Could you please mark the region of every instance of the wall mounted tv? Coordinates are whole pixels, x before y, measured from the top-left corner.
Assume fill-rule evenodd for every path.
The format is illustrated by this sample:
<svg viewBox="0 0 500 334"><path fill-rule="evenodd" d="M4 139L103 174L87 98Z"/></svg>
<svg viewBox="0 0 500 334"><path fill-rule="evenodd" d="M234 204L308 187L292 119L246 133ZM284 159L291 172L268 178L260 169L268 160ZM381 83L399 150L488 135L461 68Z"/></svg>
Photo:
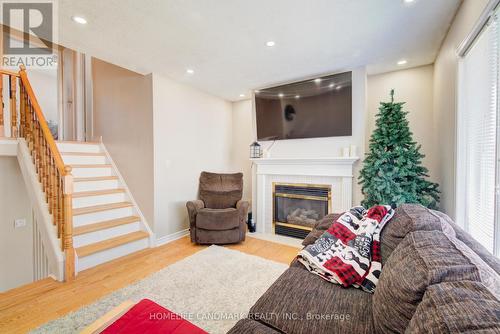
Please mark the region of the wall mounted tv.
<svg viewBox="0 0 500 334"><path fill-rule="evenodd" d="M255 100L257 135L259 141L289 139L324 137L343 136L350 136L352 132L352 71L308 80L280 86L255 91Z"/></svg>

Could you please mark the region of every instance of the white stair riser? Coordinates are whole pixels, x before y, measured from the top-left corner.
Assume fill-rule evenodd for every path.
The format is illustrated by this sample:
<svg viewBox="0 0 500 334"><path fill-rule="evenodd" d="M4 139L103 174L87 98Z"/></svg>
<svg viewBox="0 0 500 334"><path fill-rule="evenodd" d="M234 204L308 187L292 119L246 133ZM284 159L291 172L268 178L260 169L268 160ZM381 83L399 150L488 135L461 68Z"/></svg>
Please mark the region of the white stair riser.
<svg viewBox="0 0 500 334"><path fill-rule="evenodd" d="M112 176L112 169L109 167L101 167L99 168L73 168L72 173L73 177L93 177L108 176Z"/></svg>
<svg viewBox="0 0 500 334"><path fill-rule="evenodd" d="M101 190L111 189L115 189L119 187L119 181L117 180L107 180L103 181L92 181L78 182L74 182L74 192L94 191Z"/></svg>
<svg viewBox="0 0 500 334"><path fill-rule="evenodd" d="M102 230L84 234L76 236L73 239L75 248L98 242L108 239L120 236L141 230L141 222L136 222L134 223L126 224Z"/></svg>
<svg viewBox="0 0 500 334"><path fill-rule="evenodd" d="M77 152L96 153L100 153L101 149L99 144L88 144L66 143L57 143L57 148L58 146L59 151L66 152Z"/></svg>
<svg viewBox="0 0 500 334"><path fill-rule="evenodd" d="M80 226L88 224L95 223L108 220L116 219L131 216L136 214L133 207L125 207L127 208L122 208L91 213L87 214L74 216L73 219L74 226Z"/></svg>
<svg viewBox="0 0 500 334"><path fill-rule="evenodd" d="M64 155L63 153L62 157L65 164L104 164L108 161L107 160L105 156L84 156Z"/></svg>
<svg viewBox="0 0 500 334"><path fill-rule="evenodd" d="M121 257L138 251L144 249L148 248L148 238L139 240L129 243L107 250L90 255L82 258L78 258L77 263L77 272L87 269L112 260Z"/></svg>
<svg viewBox="0 0 500 334"><path fill-rule="evenodd" d="M126 201L126 197L125 193L112 193L114 194L109 194L96 196L92 196L73 198L73 208L78 208L106 204Z"/></svg>

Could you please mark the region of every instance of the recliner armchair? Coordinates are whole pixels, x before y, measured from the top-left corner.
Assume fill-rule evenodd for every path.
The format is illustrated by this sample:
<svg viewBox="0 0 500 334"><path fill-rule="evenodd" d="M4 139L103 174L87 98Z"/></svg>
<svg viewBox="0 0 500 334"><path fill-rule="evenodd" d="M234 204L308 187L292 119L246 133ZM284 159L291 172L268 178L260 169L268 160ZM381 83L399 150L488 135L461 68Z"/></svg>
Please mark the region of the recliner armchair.
<svg viewBox="0 0 500 334"><path fill-rule="evenodd" d="M199 187L199 200L190 201L186 204L189 216L191 241L200 244L224 244L237 243L245 240L246 225L249 202L241 200L243 189L243 173L227 174L222 174L202 172L200 176Z"/></svg>

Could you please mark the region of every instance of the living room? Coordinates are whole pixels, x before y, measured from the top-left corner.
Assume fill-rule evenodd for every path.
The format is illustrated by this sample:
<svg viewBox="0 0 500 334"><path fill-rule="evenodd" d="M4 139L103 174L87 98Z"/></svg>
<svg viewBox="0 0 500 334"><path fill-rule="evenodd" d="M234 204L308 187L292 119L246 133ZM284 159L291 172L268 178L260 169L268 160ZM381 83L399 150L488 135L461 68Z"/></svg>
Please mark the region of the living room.
<svg viewBox="0 0 500 334"><path fill-rule="evenodd" d="M500 332L500 231L498 85L500 62L499 0L445 0L319 1L308 4L298 1L166 1L162 2L45 0L30 4L14 1L2 2L2 44L0 140L0 333L273 333Z"/></svg>

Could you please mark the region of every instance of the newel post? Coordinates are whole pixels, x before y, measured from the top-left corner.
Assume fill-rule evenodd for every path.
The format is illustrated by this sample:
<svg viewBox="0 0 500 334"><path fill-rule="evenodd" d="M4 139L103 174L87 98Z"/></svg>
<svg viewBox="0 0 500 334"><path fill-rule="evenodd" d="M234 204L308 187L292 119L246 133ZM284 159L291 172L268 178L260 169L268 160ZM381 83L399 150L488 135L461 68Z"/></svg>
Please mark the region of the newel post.
<svg viewBox="0 0 500 334"><path fill-rule="evenodd" d="M65 280L68 281L75 279L75 253L73 245L73 221L72 204L73 182L73 177L71 173L72 169L70 166L65 166L65 174L63 182L64 186L64 196L64 216L63 239L63 249L65 253Z"/></svg>

